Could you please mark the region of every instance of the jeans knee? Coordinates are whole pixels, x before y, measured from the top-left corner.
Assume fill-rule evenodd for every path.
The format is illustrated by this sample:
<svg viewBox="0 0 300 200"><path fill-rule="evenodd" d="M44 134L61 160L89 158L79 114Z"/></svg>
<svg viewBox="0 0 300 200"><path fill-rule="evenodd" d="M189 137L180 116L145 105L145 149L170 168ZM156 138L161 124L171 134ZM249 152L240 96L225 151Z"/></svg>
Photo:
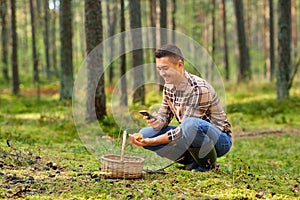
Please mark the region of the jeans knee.
<svg viewBox="0 0 300 200"><path fill-rule="evenodd" d="M182 138L189 144L191 144L197 136L198 132L198 123L196 123L200 120L197 118L186 118L181 124L181 128Z"/></svg>
<svg viewBox="0 0 300 200"><path fill-rule="evenodd" d="M190 117L192 118L186 118L181 124L181 131L183 139L185 140L188 145L192 145L194 147L198 147L202 145L203 144L205 144L210 140L206 133L207 133L208 123L208 122L198 118L194 118Z"/></svg>
<svg viewBox="0 0 300 200"><path fill-rule="evenodd" d="M155 133L155 132L152 127L145 127L143 128L138 132L142 134L144 138L148 138L156 134Z"/></svg>
<svg viewBox="0 0 300 200"><path fill-rule="evenodd" d="M194 118L190 117L192 118L186 118L181 124L181 128L183 132L189 131L194 128L196 127L197 121L200 119Z"/></svg>
<svg viewBox="0 0 300 200"><path fill-rule="evenodd" d="M186 118L181 124L181 129L183 134L188 134L195 133L195 134L199 132L203 133L206 132L207 128L207 122L203 120L198 118L190 117L191 118Z"/></svg>
<svg viewBox="0 0 300 200"><path fill-rule="evenodd" d="M145 127L139 130L141 131L138 132L142 133L145 133L153 130L150 130L153 128L149 127Z"/></svg>

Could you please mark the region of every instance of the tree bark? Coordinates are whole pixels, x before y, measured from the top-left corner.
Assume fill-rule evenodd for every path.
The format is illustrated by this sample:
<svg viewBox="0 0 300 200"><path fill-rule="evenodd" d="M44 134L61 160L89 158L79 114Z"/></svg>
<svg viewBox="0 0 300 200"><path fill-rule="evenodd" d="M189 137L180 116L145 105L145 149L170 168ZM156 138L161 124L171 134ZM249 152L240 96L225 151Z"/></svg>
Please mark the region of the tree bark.
<svg viewBox="0 0 300 200"><path fill-rule="evenodd" d="M155 0L150 0L150 19L151 27L157 28L157 1ZM152 39L153 37L152 43L153 41L153 47L156 47L157 37L156 38L157 33L155 32L158 30L154 29L153 28L151 35ZM158 83L159 81L159 77L158 73L156 69L156 66L154 65L153 69L155 81ZM156 61L154 55L153 58L153 63L157 62Z"/></svg>
<svg viewBox="0 0 300 200"><path fill-rule="evenodd" d="M291 24L292 28L291 27L292 31L292 47L293 57L295 57L296 58L298 53L297 50L298 46L297 35L297 28L296 11L296 0L291 0L291 20L292 26Z"/></svg>
<svg viewBox="0 0 300 200"><path fill-rule="evenodd" d="M151 27L156 27L157 14L156 7L156 0L150 0L150 19ZM156 33L154 32L152 36L153 37L156 37ZM153 42L154 41L155 43L156 39L154 38ZM155 47L155 44L154 45Z"/></svg>
<svg viewBox="0 0 300 200"><path fill-rule="evenodd" d="M44 6L44 39L45 52L46 70L46 76L48 80L49 80L51 76L50 70L50 66L49 49L49 0L43 0Z"/></svg>
<svg viewBox="0 0 300 200"><path fill-rule="evenodd" d="M242 82L251 80L250 62L248 49L244 25L243 8L243 1L238 0L234 0L234 7L237 24L238 43L239 51L239 57L238 76L238 82Z"/></svg>
<svg viewBox="0 0 300 200"><path fill-rule="evenodd" d="M225 76L226 80L229 80L229 69L228 52L227 35L227 30L226 13L226 1L224 0L222 0L221 3L222 18L223 26L224 49L224 58L225 72Z"/></svg>
<svg viewBox="0 0 300 200"><path fill-rule="evenodd" d="M72 17L71 4L71 0L64 0L60 2L60 37L61 47L60 52L61 56L60 63L61 70L60 83L60 100L70 99L72 98L73 84L74 81L73 76L73 72L72 51Z"/></svg>
<svg viewBox="0 0 300 200"><path fill-rule="evenodd" d="M11 0L10 2L11 10L11 27L12 45L12 53L11 57L12 67L12 84L13 88L12 92L16 95L19 94L19 81L18 62L18 57L17 50L18 46L17 39L16 20L16 2L15 0Z"/></svg>
<svg viewBox="0 0 300 200"><path fill-rule="evenodd" d="M108 37L111 37L115 34L116 25L117 17L117 3L114 1L116 0L114 0L106 2L107 23L108 31ZM112 84L114 76L114 67L112 62L111 65L109 67L109 83ZM114 41L110 38L110 53L111 57L113 54L114 48ZM112 8L110 8L110 4L112 4ZM112 56L111 58L110 56L110 60L112 60Z"/></svg>
<svg viewBox="0 0 300 200"><path fill-rule="evenodd" d="M215 15L216 1L214 0L212 0L211 14L211 18L212 22L211 20L212 27L211 32L212 37L211 44L212 42L211 50L211 54L213 62L211 64L210 69L211 67L209 74L208 80L211 82L212 82L214 77L213 78L214 74L212 73L213 71L215 59L215 55L216 39L216 27L215 18L216 20Z"/></svg>
<svg viewBox="0 0 300 200"><path fill-rule="evenodd" d="M121 91L120 105L123 106L127 106L128 104L127 90L126 75L126 54L122 53L120 59L120 72L121 81L120 85ZM121 0L120 4L121 10L121 15L120 24L121 32L124 32L125 30L125 13L124 4L124 0ZM125 52L125 41L124 34L122 34L120 38L120 52Z"/></svg>
<svg viewBox="0 0 300 200"><path fill-rule="evenodd" d="M175 43L176 38L175 37L175 32L174 32L176 29L176 16L175 18L177 8L176 4L176 0L172 0L172 31L173 29L172 36L172 43Z"/></svg>
<svg viewBox="0 0 300 200"><path fill-rule="evenodd" d="M251 13L252 9L251 7L252 5L250 1L252 0L246 0L244 1L245 5L245 8L247 8L243 10L245 10L245 14L243 15L245 15L244 19L245 25L244 24L245 28L245 34L246 34L250 35L249 34L251 31L252 26ZM250 48L251 42L251 37L247 37L246 39L246 43L248 47L249 48ZM244 0L240 0L242 1Z"/></svg>
<svg viewBox="0 0 300 200"><path fill-rule="evenodd" d="M132 54L133 76L133 88L134 92L133 97L133 103L137 103L138 102L142 104L143 105L145 105L145 96L144 81L144 77L142 68L138 66L143 65L143 58L142 39L142 35L140 30L135 30L134 33L132 40L132 45L134 50L133 50ZM140 28L141 26L141 15L140 0L131 0L130 2L129 0L130 20L130 25L131 29Z"/></svg>
<svg viewBox="0 0 300 200"><path fill-rule="evenodd" d="M51 44L52 48L51 53L52 57L51 57L53 69L54 71L54 75L57 77L59 77L59 73L57 67L57 55L56 48L57 50L56 43L56 25L57 19L56 21L57 16L56 7L56 0L52 0L53 7L52 11L51 15L52 13L51 33Z"/></svg>
<svg viewBox="0 0 300 200"><path fill-rule="evenodd" d="M36 47L36 42L35 21L34 10L33 0L29 0L30 6L31 24L32 42L32 46L33 70L33 81L34 83L38 83L39 81L39 76L38 63L38 59Z"/></svg>
<svg viewBox="0 0 300 200"><path fill-rule="evenodd" d="M160 28L167 28L167 1L165 0L160 0ZM164 31L161 31L160 36L160 44L162 45L167 44L168 38L167 40L167 36Z"/></svg>
<svg viewBox="0 0 300 200"><path fill-rule="evenodd" d="M163 29L167 28L167 1L165 0L160 0L160 6L159 4L160 12L160 29L161 27L160 36L160 46L164 46L163 45L168 43L168 39L166 33ZM160 86L159 89L161 92L163 89L164 81L162 77L159 77Z"/></svg>
<svg viewBox="0 0 300 200"><path fill-rule="evenodd" d="M271 73L270 58L270 50L269 52L270 46L270 41L269 39L270 35L269 28L268 24L270 20L269 19L269 11L267 0L264 0L263 3L263 29L264 33L263 42L263 46L265 62L264 64L265 66L265 78L268 80L270 80Z"/></svg>
<svg viewBox="0 0 300 200"><path fill-rule="evenodd" d="M269 51L270 59L270 81L272 81L274 80L275 72L275 59L274 36L274 23L273 6L273 0L269 0L269 31L270 35L269 40L270 47Z"/></svg>
<svg viewBox="0 0 300 200"><path fill-rule="evenodd" d="M24 30L23 36L24 38L24 50L25 48L27 52L29 48L29 39L28 34L27 27L30 27L30 24L28 24L28 20L26 20L28 19L24 20L24 24L22 26L22 30ZM26 1L24 1L24 4L26 5L22 5L22 6L24 10L24 15L27 16L31 14L28 14L29 7L27 6L28 2Z"/></svg>
<svg viewBox="0 0 300 200"><path fill-rule="evenodd" d="M104 79L103 56L103 52L100 46L103 40L102 14L101 1L97 0L85 0L85 21L86 43L86 51L88 55L87 64L87 98L86 107L87 111L86 120L91 121L95 120L95 118L100 119L106 115L106 105L105 84ZM98 77L99 74L102 77ZM96 113L96 116L93 114ZM95 107L92 106L95 105Z"/></svg>
<svg viewBox="0 0 300 200"><path fill-rule="evenodd" d="M3 66L2 70L3 76L6 82L9 82L8 65L8 39L7 22L7 13L8 9L7 4L7 0L1 0L1 27L2 45L2 62Z"/></svg>
<svg viewBox="0 0 300 200"><path fill-rule="evenodd" d="M279 0L278 5L278 45L279 59L277 77L277 99L279 100L288 99L289 97L289 91L288 84L290 79L290 75L291 53L291 0Z"/></svg>

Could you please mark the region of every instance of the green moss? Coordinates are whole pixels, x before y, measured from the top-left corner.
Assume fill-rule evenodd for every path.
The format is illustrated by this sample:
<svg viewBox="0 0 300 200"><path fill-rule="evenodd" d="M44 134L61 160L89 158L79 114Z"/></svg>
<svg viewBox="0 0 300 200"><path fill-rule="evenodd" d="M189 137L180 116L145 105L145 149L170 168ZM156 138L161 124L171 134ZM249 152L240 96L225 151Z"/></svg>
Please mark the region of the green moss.
<svg viewBox="0 0 300 200"><path fill-rule="evenodd" d="M69 101L61 102L49 97L42 97L40 101L22 96L12 96L5 94L0 97L0 184L0 198L15 198L20 197L28 199L256 199L260 194L262 199L299 199L300 166L299 159L300 138L297 133L299 126L299 97L294 94L299 94L299 89L293 88L290 100L283 102L276 102L272 84L259 84L241 85L241 88L227 86L227 112L234 129L234 144L232 150L226 155L218 160L221 169L217 172L201 173L194 173L180 169L180 165L176 164L166 169L167 174L150 174L144 173L142 178L136 180L114 179L104 179L100 172L101 164L98 159L89 153L78 137L71 113L71 106ZM106 127L105 132L116 138L120 138L121 130L110 115L100 121L101 126ZM152 94L148 96L146 110L153 102L159 102L160 97ZM256 137L237 137L245 133L250 133ZM138 110L139 106L130 106L130 110ZM137 151L138 147L130 146L132 151ZM137 113L136 119L143 123Z"/></svg>

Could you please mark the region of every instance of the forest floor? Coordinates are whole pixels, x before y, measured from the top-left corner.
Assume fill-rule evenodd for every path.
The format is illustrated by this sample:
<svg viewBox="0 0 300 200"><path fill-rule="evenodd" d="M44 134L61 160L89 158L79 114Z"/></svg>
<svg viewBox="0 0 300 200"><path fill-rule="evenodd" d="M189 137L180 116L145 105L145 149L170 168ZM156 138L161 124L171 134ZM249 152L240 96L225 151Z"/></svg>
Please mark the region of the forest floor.
<svg viewBox="0 0 300 200"><path fill-rule="evenodd" d="M50 86L40 92L41 96L38 101L34 90L27 89L19 96L10 95L8 90L0 90L0 199L12 198L39 199L177 199L300 199L300 160L299 155L300 137L300 84L298 83L292 88L290 100L282 102L275 101L275 88L271 83L242 85L238 88L234 87L227 88L227 112L234 129L234 145L230 152L218 160L220 167L217 172L201 173L195 173L181 169L181 165L175 164L165 169L163 173L148 173L144 172L142 178L133 180L121 179L105 179L100 172L101 164L98 159L89 153L78 135L72 118L71 101L58 101L58 92L57 87Z"/></svg>

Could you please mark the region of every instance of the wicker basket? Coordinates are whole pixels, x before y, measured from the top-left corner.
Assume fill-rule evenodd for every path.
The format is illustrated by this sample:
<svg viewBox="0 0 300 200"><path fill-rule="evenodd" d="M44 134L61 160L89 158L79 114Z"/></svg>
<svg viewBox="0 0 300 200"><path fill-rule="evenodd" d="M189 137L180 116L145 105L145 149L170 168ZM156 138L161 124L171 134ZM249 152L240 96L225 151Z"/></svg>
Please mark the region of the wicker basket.
<svg viewBox="0 0 300 200"><path fill-rule="evenodd" d="M143 166L144 162L144 159L140 157L130 156L123 156L123 159L121 159L121 156L115 155L104 155L101 157L101 161L102 165L101 168L101 172L103 172L103 176L107 178L130 178L128 179L140 178L142 175Z"/></svg>

